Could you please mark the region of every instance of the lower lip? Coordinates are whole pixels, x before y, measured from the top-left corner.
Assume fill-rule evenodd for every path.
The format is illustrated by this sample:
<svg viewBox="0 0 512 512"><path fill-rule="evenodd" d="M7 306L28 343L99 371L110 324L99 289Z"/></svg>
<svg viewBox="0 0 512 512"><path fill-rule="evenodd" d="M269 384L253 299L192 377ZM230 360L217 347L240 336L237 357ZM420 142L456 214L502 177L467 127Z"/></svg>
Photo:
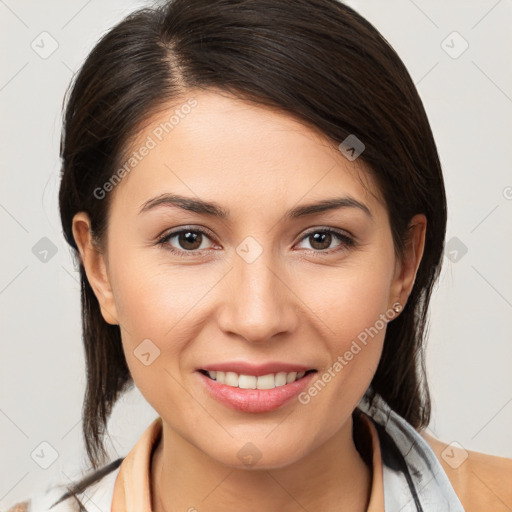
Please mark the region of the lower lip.
<svg viewBox="0 0 512 512"><path fill-rule="evenodd" d="M316 374L316 372L309 373L302 378L294 382L268 390L248 389L238 388L219 383L203 374L201 372L197 372L205 386L212 396L217 400L226 406L239 411L253 413L259 413L268 412L277 409L290 401L302 392L309 384L311 380Z"/></svg>

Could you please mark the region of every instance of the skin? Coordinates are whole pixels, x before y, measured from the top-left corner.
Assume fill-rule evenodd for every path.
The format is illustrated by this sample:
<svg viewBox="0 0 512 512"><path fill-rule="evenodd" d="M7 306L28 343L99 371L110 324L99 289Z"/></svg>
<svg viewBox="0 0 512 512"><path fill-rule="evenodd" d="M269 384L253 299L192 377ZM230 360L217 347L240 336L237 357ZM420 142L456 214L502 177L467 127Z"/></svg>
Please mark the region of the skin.
<svg viewBox="0 0 512 512"><path fill-rule="evenodd" d="M423 252L426 222L424 215L415 215L410 224L410 237L402 260L395 255L387 210L370 173L361 160L349 161L319 132L283 112L211 91L195 91L154 116L133 141L132 150L138 149L159 123L167 120L177 106L193 96L199 104L113 189L107 239L102 251L91 242L89 217L82 211L73 219L73 230L88 277L101 306L105 322L120 325L126 359L136 386L163 419L163 434L151 462L151 484L155 511L184 511L194 506L210 512L233 510L330 511L367 509L372 475L353 443L351 414L372 380L383 348L384 327L307 406L295 400L269 413L244 413L227 408L209 395L195 370L202 365L235 360L261 362L273 360L308 364L321 374L349 349L352 341L398 301L404 306L410 293ZM227 220L163 205L139 215L138 211L147 200L166 192L212 201L230 211ZM158 238L182 226L207 229L210 233L182 258L157 244ZM283 214L295 206L348 195L366 205L372 216L355 207L345 207L289 220ZM322 245L304 233L312 228L336 228L356 239L353 247L334 236ZM133 353L143 339L150 339L162 353L147 367ZM254 238L263 252L250 264L235 251L248 235ZM255 467L246 467L236 453L250 440L262 455ZM183 239L176 236L166 243L186 253Z"/></svg>

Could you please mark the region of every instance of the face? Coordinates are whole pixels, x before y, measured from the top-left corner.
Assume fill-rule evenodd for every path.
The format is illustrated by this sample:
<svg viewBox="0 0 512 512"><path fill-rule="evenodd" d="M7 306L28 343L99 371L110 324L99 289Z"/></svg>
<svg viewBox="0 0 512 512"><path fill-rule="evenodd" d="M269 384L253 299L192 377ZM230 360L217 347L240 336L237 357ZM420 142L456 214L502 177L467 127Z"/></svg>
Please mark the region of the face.
<svg viewBox="0 0 512 512"><path fill-rule="evenodd" d="M87 215L80 213L75 217L74 230L89 278L107 322L120 325L125 356L135 384L173 432L211 458L230 466L242 466L240 448L259 453L264 467L281 467L309 454L347 424L356 405L372 380L382 351L386 322L394 316L390 308L397 301L406 302L423 249L424 221L417 215L411 248L400 261L395 255L387 211L375 182L359 160L348 161L328 139L286 114L224 95L204 91L192 94L155 116L130 146L140 157L113 190L105 252L100 256L87 243ZM200 371L216 367L247 376L220 384ZM283 384L282 377L256 378L284 372L289 383L270 390L239 389L245 386ZM181 112L171 130L162 128L177 108ZM293 383L293 370L315 370Z"/></svg>

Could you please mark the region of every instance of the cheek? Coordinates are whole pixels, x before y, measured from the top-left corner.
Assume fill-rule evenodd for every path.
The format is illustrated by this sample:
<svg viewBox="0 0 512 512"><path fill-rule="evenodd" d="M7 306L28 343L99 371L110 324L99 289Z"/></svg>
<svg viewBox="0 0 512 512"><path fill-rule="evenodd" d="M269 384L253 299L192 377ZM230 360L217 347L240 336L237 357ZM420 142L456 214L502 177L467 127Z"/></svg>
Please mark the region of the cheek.
<svg viewBox="0 0 512 512"><path fill-rule="evenodd" d="M150 254L151 250L144 249L124 258L122 264L116 267L112 277L116 307L121 322L125 329L134 339L140 336L157 339L172 336L173 330L183 329L187 315L193 314L199 302L206 292L214 286L218 277L212 271L191 266L166 265L162 258Z"/></svg>
<svg viewBox="0 0 512 512"><path fill-rule="evenodd" d="M191 341L197 338L202 328L201 320L205 315L205 309L208 305L208 292L214 288L223 272L205 267L201 269L197 266L172 266L148 257L146 249L138 254L134 250L129 257L127 252L122 260L118 257L119 265L113 266L112 279L116 305L122 333L122 343L128 367L132 376L138 387L150 403L160 399L165 387L161 384L166 381L167 391L173 389L176 382L173 377L179 379L181 363ZM176 396L180 395L179 387L175 387ZM166 400L172 400L169 394Z"/></svg>
<svg viewBox="0 0 512 512"><path fill-rule="evenodd" d="M389 265L375 261L373 266L346 268L342 271L338 269L330 275L308 283L316 282L315 293L309 294L308 307L322 320L316 324L329 355L324 367L319 369L317 377L298 399L306 407L313 407L316 411L312 416L313 428L326 430L325 417L330 419L328 430L332 434L349 416L370 384L380 361L388 320L392 320L392 312L388 308L390 282Z"/></svg>
<svg viewBox="0 0 512 512"><path fill-rule="evenodd" d="M182 354L192 339L196 337L199 327L197 323L189 320L194 316L196 304L205 293L205 281L193 278L192 266L186 272L150 263L141 259L125 260L113 279L116 292L115 299L122 331L122 343L127 364L134 382L147 401L157 410L162 410L163 406L183 409L184 394L180 385L180 363Z"/></svg>
<svg viewBox="0 0 512 512"><path fill-rule="evenodd" d="M391 281L391 265L382 261L374 261L370 264L356 264L340 268L331 268L327 271L323 270L316 271L316 275L310 275L300 280L302 284L301 296L306 298L305 303L322 321L324 331L328 333L329 338L340 340L341 344L356 337L361 332L374 325L381 315L388 311Z"/></svg>
<svg viewBox="0 0 512 512"><path fill-rule="evenodd" d="M330 356L323 371L331 367L331 378L334 373L337 377L329 380L329 374L324 378L335 383L330 389L344 386L343 395L352 394L356 403L358 394L364 393L376 370L381 356L388 321L395 315L389 308L389 299L394 267L394 254L392 246L383 246L378 250L369 251L353 258L337 268L332 267L320 268L313 274L303 274L301 281L300 297L306 297L305 304L314 314L309 318L317 318L315 325L319 338L323 339ZM333 393L332 399L337 400Z"/></svg>

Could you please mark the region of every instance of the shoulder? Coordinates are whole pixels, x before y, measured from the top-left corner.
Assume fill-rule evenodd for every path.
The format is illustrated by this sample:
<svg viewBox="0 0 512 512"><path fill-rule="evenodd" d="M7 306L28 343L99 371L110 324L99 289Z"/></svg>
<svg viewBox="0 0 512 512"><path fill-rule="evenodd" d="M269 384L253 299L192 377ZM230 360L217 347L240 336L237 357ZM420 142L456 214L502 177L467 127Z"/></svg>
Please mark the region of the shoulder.
<svg viewBox="0 0 512 512"><path fill-rule="evenodd" d="M449 444L437 439L423 431L419 434L427 441L439 460L466 512L475 512L491 510L496 512L503 511L509 511L512 506L512 459L482 453L474 451L468 451L460 447Z"/></svg>

